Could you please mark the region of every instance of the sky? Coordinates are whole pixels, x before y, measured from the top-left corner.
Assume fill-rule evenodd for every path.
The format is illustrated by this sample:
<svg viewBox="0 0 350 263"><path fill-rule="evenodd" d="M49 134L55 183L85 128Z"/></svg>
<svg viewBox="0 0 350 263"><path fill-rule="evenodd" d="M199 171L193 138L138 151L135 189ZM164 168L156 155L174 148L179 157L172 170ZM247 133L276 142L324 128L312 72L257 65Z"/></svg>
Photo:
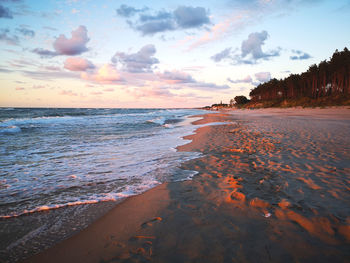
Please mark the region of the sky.
<svg viewBox="0 0 350 263"><path fill-rule="evenodd" d="M173 1L65 0L60 1L46 0L0 0L0 107L59 107L142 108L165 108L200 107L221 102L227 103L237 95L249 96L250 89L272 78L278 79L306 71L310 65L329 59L336 49L350 48L350 0L257 0Z"/></svg>

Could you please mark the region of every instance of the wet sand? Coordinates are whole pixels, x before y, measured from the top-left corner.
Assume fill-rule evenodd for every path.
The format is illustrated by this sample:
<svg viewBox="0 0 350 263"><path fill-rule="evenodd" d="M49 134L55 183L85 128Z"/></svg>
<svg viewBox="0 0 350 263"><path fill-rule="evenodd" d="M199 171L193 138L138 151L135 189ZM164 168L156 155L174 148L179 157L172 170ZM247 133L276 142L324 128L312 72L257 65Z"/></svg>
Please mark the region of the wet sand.
<svg viewBox="0 0 350 263"><path fill-rule="evenodd" d="M350 109L337 109L237 110L206 115L195 123L228 122L224 125L206 126L197 129L196 134L188 137L192 142L177 149L181 151L197 151L203 153L203 157L184 163L182 168L199 171L192 181L187 181L163 184L141 195L132 197L118 204L109 212L78 234L24 262L350 262Z"/></svg>

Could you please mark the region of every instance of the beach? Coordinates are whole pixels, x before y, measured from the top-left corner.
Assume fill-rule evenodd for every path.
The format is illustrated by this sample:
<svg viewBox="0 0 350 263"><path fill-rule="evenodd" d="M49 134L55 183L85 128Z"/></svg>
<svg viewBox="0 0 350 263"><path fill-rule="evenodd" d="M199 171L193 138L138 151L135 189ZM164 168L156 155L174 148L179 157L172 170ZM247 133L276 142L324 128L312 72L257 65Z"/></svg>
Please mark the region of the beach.
<svg viewBox="0 0 350 263"><path fill-rule="evenodd" d="M0 58L0 263L269 263L350 263L350 79L349 20L350 1L293 0L165 1L62 1L0 0Z"/></svg>
<svg viewBox="0 0 350 263"><path fill-rule="evenodd" d="M178 151L200 151L204 156L183 163L182 168L199 172L190 180L164 183L142 194L130 197L119 203L106 214L77 234L51 248L23 262L349 262L350 226L350 196L349 192L350 174L350 110L345 108L335 109L287 109L230 111L203 115L195 124L222 123L218 125L208 125L198 128L195 134L188 137L192 142L178 147Z"/></svg>

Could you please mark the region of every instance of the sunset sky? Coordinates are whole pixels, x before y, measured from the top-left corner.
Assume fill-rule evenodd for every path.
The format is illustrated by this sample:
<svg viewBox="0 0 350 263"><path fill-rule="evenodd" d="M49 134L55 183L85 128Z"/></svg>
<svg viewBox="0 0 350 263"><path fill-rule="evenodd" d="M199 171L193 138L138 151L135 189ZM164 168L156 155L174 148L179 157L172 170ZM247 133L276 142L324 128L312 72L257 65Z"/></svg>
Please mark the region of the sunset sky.
<svg viewBox="0 0 350 263"><path fill-rule="evenodd" d="M237 95L247 95L254 86L271 78L283 78L292 73L300 73L308 69L310 65L329 58L336 49L350 48L350 0L329 1L315 0L280 0L152 1L73 0L57 1L0 0L0 107L130 107L193 107L209 105L222 101L227 103Z"/></svg>

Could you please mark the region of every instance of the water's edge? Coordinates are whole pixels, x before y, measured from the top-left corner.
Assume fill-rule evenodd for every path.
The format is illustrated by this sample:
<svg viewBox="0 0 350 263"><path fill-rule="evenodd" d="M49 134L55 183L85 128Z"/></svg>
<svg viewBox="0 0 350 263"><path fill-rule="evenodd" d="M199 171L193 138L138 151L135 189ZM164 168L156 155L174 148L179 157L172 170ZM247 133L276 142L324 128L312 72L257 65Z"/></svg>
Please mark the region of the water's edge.
<svg viewBox="0 0 350 263"><path fill-rule="evenodd" d="M3 217L0 220L0 229L2 229L0 245L0 262L15 262L25 259L53 246L58 243L69 238L78 233L106 214L118 204L133 196L134 195L128 195L119 197L121 198L88 203L78 203L54 207L49 207L26 212L9 218ZM181 180L189 180L197 173L194 171L189 171L189 177ZM191 123L202 118L191 116L186 117L191 120ZM157 184L135 195L139 195L152 189L160 184ZM196 125L191 134L190 132L181 137L184 137L193 134L198 127ZM186 139L180 146L191 142Z"/></svg>

